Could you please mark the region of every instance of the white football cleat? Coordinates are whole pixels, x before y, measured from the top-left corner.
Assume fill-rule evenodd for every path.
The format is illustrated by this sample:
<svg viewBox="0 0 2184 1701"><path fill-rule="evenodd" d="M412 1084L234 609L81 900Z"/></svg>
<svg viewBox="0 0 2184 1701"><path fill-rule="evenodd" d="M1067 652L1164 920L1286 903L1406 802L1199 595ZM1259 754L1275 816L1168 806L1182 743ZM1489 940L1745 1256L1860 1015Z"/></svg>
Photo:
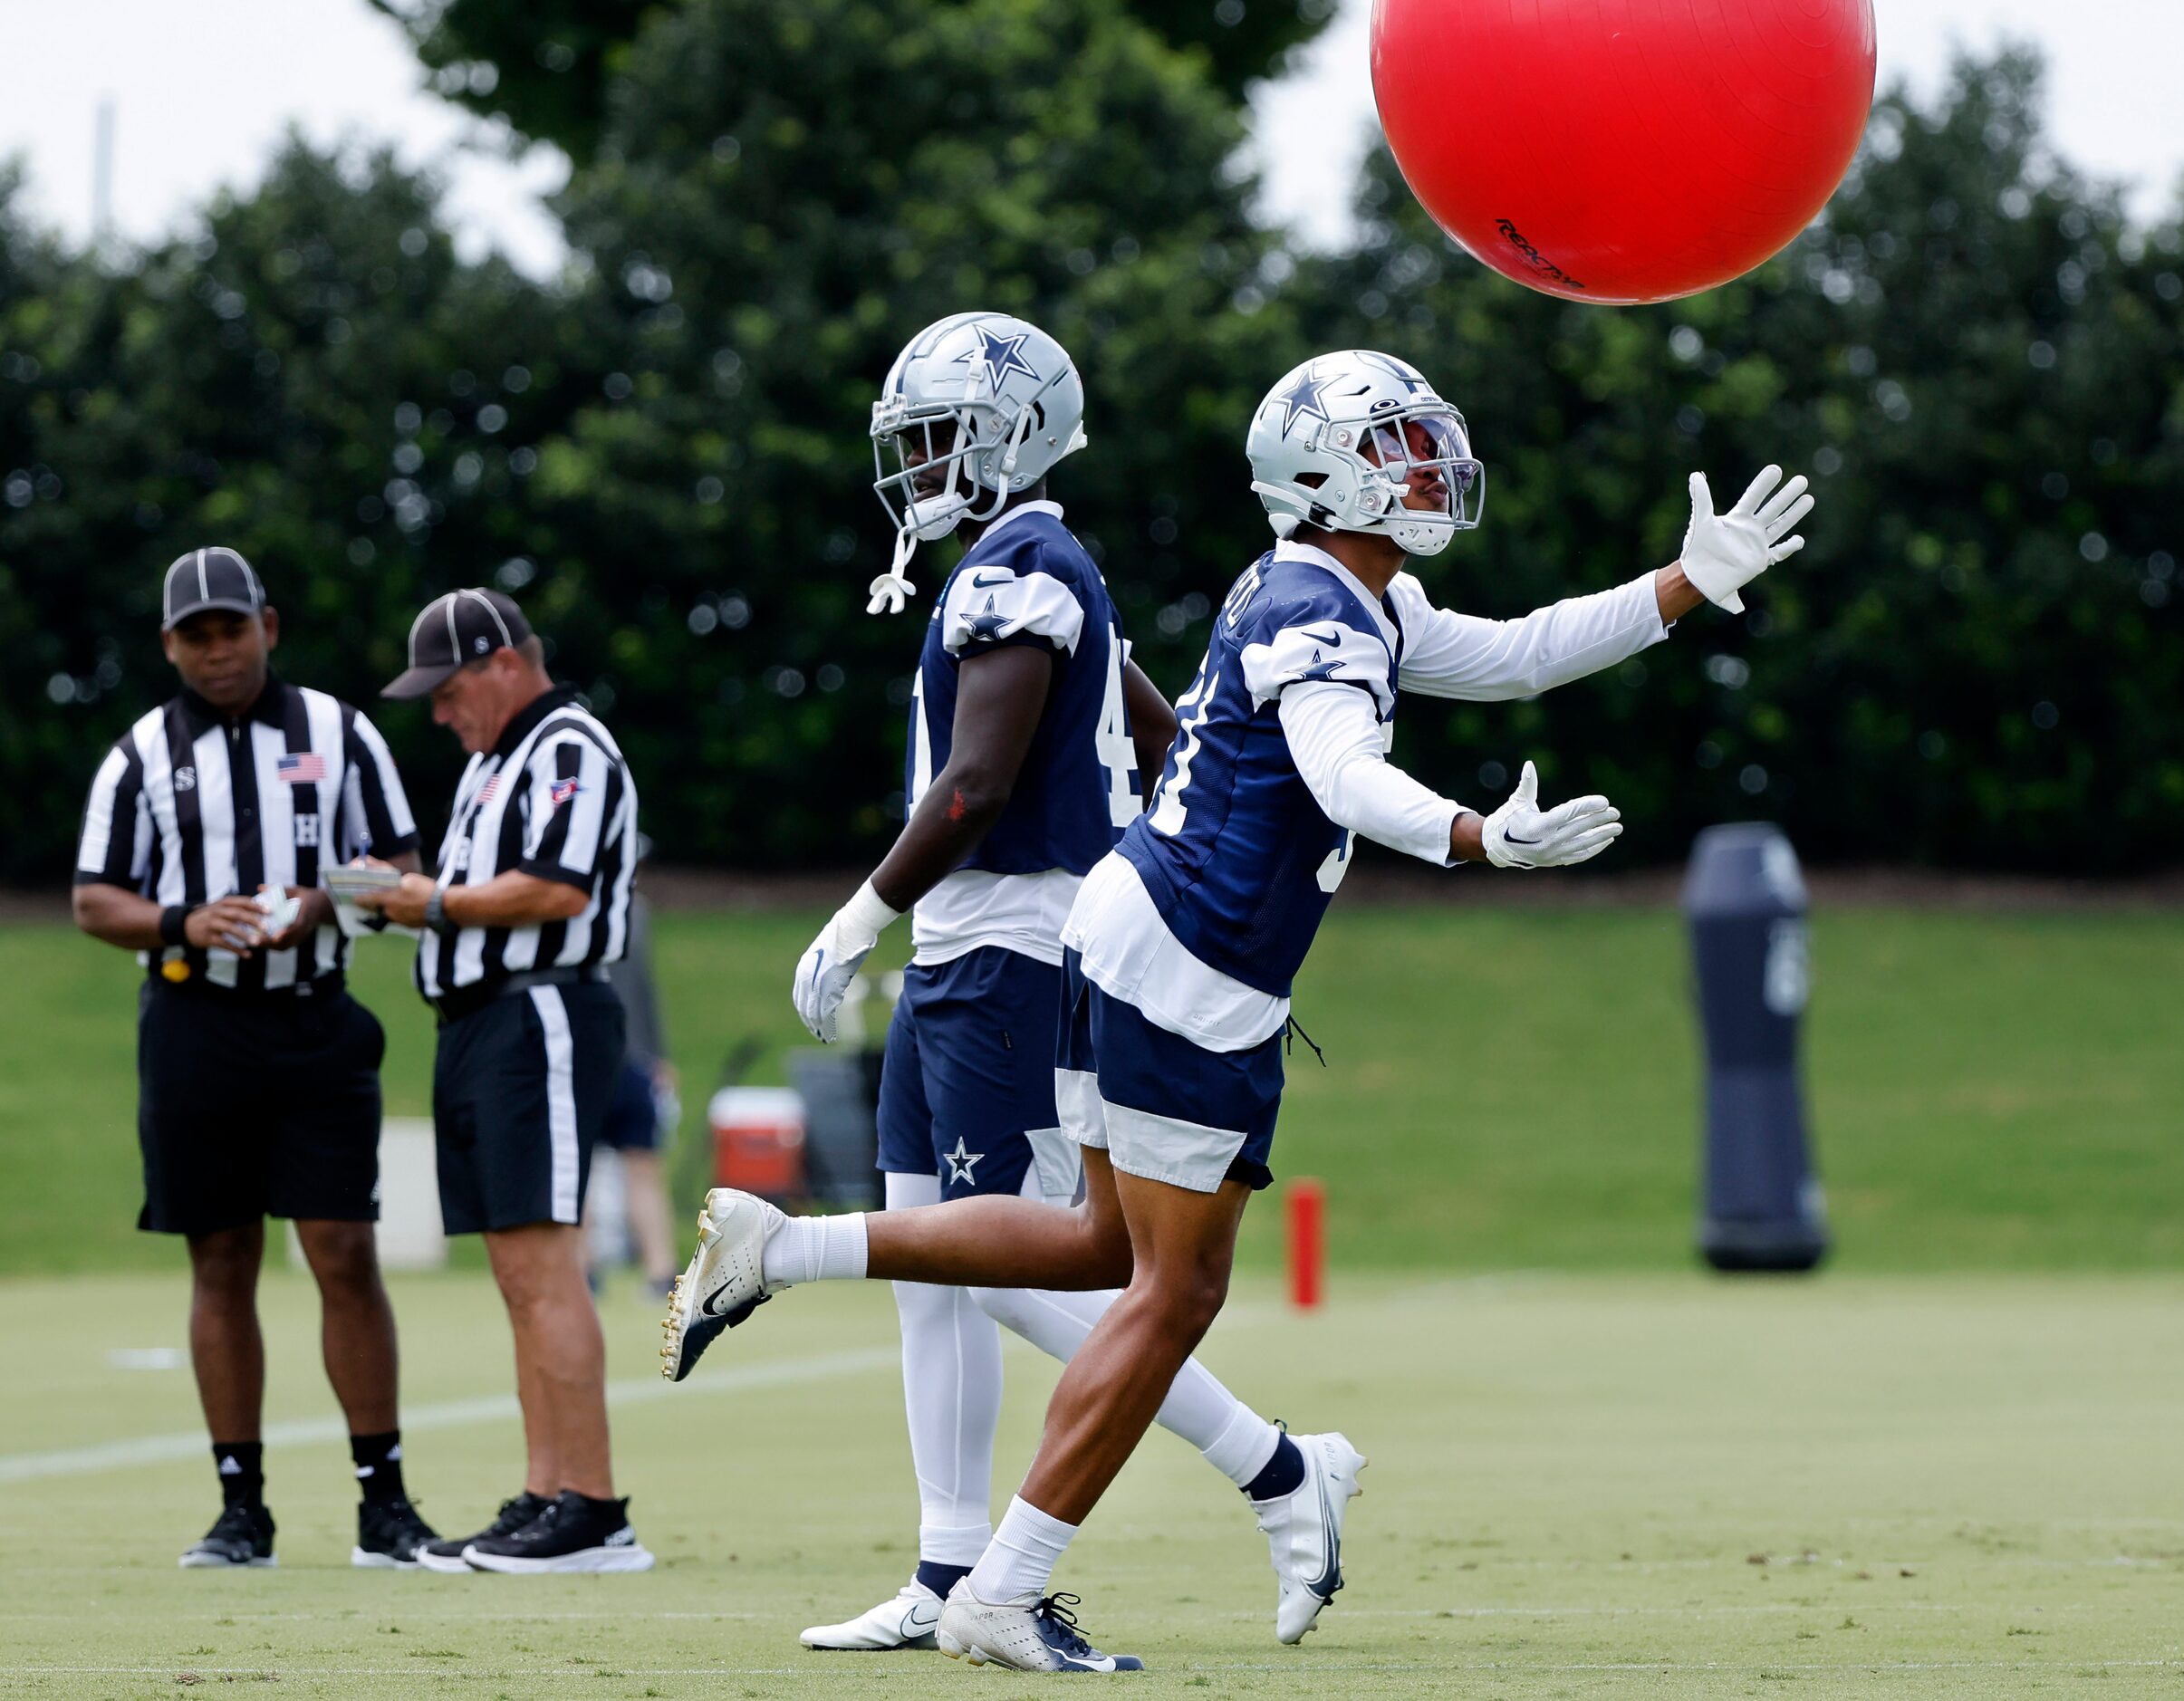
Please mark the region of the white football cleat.
<svg viewBox="0 0 2184 1701"><path fill-rule="evenodd" d="M763 1252L771 1233L786 1219L780 1210L755 1196L731 1188L710 1189L698 1219L699 1241L686 1271L677 1279L663 1325L662 1375L672 1382L685 1379L707 1348L726 1330L741 1322L784 1284L766 1285L763 1273Z"/></svg>
<svg viewBox="0 0 2184 1701"><path fill-rule="evenodd" d="M1252 1502L1259 1528L1266 1536L1279 1586L1276 1620L1277 1640L1294 1645L1314 1628L1320 1612L1343 1585L1341 1566L1342 1536L1349 1502L1362 1492L1357 1476L1368 1462L1340 1433L1290 1437L1304 1459L1305 1475L1294 1492L1274 1499Z"/></svg>
<svg viewBox="0 0 2184 1701"><path fill-rule="evenodd" d="M899 1649L931 1649L937 1646L935 1631L943 1609L942 1597L915 1579L901 1589L897 1595L845 1623L808 1628L801 1633L800 1642L808 1648L824 1651L884 1651Z"/></svg>
<svg viewBox="0 0 2184 1701"><path fill-rule="evenodd" d="M990 1604L972 1595L967 1578L957 1582L947 1600L935 1636L940 1652L975 1666L992 1665L1018 1671L1106 1673L1143 1670L1143 1661L1135 1656L1110 1656L1093 1648L1077 1629L1071 1609L1080 1603L1076 1595L1050 1595L1030 1604Z"/></svg>

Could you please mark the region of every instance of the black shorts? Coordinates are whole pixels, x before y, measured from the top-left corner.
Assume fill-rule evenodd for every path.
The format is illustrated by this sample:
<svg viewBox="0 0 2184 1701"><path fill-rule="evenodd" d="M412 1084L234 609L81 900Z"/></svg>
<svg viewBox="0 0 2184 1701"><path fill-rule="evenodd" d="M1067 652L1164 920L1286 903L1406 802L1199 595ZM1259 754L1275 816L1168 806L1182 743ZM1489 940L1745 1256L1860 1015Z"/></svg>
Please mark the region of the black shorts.
<svg viewBox="0 0 2184 1701"><path fill-rule="evenodd" d="M140 995L139 1129L146 1192L139 1228L194 1235L255 1224L268 1216L304 1220L376 1221L383 1029L370 1011L342 990L312 998L147 982Z"/></svg>
<svg viewBox="0 0 2184 1701"><path fill-rule="evenodd" d="M659 1114L650 1073L626 1056L619 1070L598 1143L619 1151L654 1151L660 1144Z"/></svg>
<svg viewBox="0 0 2184 1701"><path fill-rule="evenodd" d="M434 1104L439 1192L444 1225L449 1235L513 1228L535 1223L579 1223L592 1149L604 1121L624 1051L625 1012L611 986L601 981L535 986L500 997L440 1027L435 1064Z"/></svg>

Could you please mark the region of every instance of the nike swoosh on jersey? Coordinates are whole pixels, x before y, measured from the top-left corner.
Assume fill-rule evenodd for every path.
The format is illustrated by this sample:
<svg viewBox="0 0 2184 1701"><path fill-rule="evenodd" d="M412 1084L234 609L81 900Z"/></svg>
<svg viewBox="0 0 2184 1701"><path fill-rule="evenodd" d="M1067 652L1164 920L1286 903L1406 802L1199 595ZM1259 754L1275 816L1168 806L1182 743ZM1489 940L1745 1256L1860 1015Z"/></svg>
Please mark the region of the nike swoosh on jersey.
<svg viewBox="0 0 2184 1701"><path fill-rule="evenodd" d="M1004 571L989 576L983 573L974 573L971 582L975 588L986 588L1014 581L1016 576L1012 572Z"/></svg>
<svg viewBox="0 0 2184 1701"><path fill-rule="evenodd" d="M1315 643L1330 646L1339 647L1341 642L1341 635L1337 630L1323 633L1299 629L1305 638Z"/></svg>

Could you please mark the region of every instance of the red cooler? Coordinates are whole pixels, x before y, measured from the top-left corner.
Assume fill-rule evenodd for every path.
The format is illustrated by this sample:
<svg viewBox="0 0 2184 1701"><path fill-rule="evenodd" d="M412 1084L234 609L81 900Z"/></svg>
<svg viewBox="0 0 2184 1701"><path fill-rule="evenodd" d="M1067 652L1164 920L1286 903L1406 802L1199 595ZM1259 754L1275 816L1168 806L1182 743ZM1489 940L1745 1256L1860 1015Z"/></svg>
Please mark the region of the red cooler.
<svg viewBox="0 0 2184 1701"><path fill-rule="evenodd" d="M735 1187L775 1200L800 1196L804 1191L804 1106L801 1095L793 1089L775 1087L723 1087L714 1094L707 1110L713 1141L715 1185Z"/></svg>

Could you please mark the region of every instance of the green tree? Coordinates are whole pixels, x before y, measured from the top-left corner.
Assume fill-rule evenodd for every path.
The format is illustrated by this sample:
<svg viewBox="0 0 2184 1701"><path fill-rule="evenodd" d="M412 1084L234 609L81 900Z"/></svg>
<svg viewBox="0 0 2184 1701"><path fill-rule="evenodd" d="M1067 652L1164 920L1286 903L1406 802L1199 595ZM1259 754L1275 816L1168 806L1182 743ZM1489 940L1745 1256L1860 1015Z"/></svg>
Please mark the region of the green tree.
<svg viewBox="0 0 2184 1701"><path fill-rule="evenodd" d="M552 143L582 162L593 158L608 123L613 82L630 63L632 47L646 28L683 0L370 0L372 6L403 24L438 92L482 115L505 117L524 136ZM1276 74L1287 54L1318 33L1333 14L1336 0L1127 0L1142 22L1173 43L1200 53L1217 84L1235 101L1252 79ZM890 84L875 83L863 93L891 95ZM955 69L963 74L977 74L975 57Z"/></svg>
<svg viewBox="0 0 2184 1701"><path fill-rule="evenodd" d="M547 297L497 260L472 267L455 258L430 180L402 172L386 154L344 159L291 140L251 195L221 197L194 232L108 270L61 256L0 216L0 570L5 730L0 736L0 777L21 816L0 852L0 870L18 875L62 865L98 750L174 687L157 640L161 570L180 552L215 540L239 547L258 565L286 622L279 663L300 678L366 702L399 667L402 635L420 601L448 585L529 577L553 541L529 522L521 487L583 360L567 348L568 321ZM421 716L384 716L428 810L450 777L456 752Z"/></svg>
<svg viewBox="0 0 2184 1701"><path fill-rule="evenodd" d="M749 863L860 855L888 833L917 627L863 616L864 583L888 562L890 528L871 491L870 407L900 345L929 321L976 303L1033 316L1070 346L1086 377L1091 450L1061 467L1054 492L1110 570L1147 666L1178 688L1202 640L1207 601L1261 545L1265 528L1238 495L1237 436L1266 374L1265 340L1288 341L1258 284L1268 246L1244 214L1248 186L1224 173L1240 134L1236 113L1191 58L1167 46L1112 0L980 0L937 8L910 0L827 0L787 9L759 0L695 0L650 24L617 87L604 145L560 202L571 241L594 269L587 335L621 364L565 437L546 446L535 488L596 611L571 665L617 706L665 854ZM929 594L943 572L948 545L924 551L913 575Z"/></svg>

